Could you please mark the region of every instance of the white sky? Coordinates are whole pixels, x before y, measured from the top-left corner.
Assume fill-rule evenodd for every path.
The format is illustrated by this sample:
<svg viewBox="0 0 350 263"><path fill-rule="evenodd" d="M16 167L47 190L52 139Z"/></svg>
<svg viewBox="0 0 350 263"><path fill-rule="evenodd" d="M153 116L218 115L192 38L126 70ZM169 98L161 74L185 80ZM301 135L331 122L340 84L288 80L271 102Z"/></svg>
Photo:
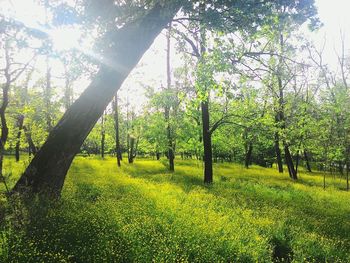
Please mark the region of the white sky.
<svg viewBox="0 0 350 263"><path fill-rule="evenodd" d="M310 38L314 40L315 44L321 48L326 40L325 55L325 60L329 63L331 67L335 67L336 62L336 58L335 51L340 50L341 44L340 38L341 34L340 33L344 34L345 40L345 46L350 47L350 18L349 14L350 10L350 0L315 0L320 20L322 21L324 25L318 32L307 34ZM348 47L347 53L349 53L349 49Z"/></svg>
<svg viewBox="0 0 350 263"><path fill-rule="evenodd" d="M166 43L165 34L164 32L158 36L150 49L145 54L140 62L139 66L135 69L125 82L120 91L120 95L125 102L128 95L130 104L140 109L145 100L143 93L143 87L152 85L157 88L162 84L165 85L166 81L166 68L165 53ZM319 16L324 25L322 29L317 32L310 33L305 31L306 35L313 39L317 46L321 47L326 40L326 47L324 52L325 60L331 67L336 65L336 61L335 50L339 50L340 44L340 30L345 36L346 46L349 46L350 38L350 20L349 16L350 4L350 0L315 0L319 12ZM39 19L42 24L45 19L45 13L43 9L33 4L32 0L0 0L0 12L13 16L31 26L35 26L34 21ZM74 45L76 41L76 35L72 32L57 32L49 32L52 36L58 48L65 48L69 45ZM180 66L181 60L172 49L172 67ZM89 84L87 80L83 82L79 81L79 90ZM63 70L57 65L53 67L58 71ZM65 33L67 35L62 37Z"/></svg>

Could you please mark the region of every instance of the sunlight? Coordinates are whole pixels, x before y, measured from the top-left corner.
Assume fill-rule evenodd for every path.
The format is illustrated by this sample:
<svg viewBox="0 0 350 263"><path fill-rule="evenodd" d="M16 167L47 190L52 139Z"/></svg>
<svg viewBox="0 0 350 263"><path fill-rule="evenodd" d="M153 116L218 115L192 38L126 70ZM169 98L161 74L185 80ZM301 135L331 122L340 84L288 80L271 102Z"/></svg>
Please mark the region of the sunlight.
<svg viewBox="0 0 350 263"><path fill-rule="evenodd" d="M66 51L70 49L77 48L80 46L79 40L81 33L79 29L73 26L65 27L51 28L51 26L47 24L47 17L51 15L46 13L44 8L38 5L33 1L29 0L25 1L15 0L10 1L1 1L0 14L1 14L8 18L13 19L24 24L26 26L38 30L47 34L52 41L54 49L58 51Z"/></svg>
<svg viewBox="0 0 350 263"><path fill-rule="evenodd" d="M54 49L58 50L59 51L65 51L70 49L79 48L79 41L81 33L78 28L70 27L68 28L58 28L48 31L48 33L53 43Z"/></svg>

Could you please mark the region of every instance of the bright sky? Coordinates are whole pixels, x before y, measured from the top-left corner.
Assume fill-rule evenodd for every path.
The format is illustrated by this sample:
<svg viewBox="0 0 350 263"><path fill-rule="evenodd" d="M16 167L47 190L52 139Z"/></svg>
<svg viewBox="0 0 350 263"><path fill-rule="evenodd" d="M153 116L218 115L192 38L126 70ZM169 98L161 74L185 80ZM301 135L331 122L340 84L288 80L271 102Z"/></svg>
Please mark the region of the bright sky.
<svg viewBox="0 0 350 263"><path fill-rule="evenodd" d="M145 99L143 95L144 85L152 85L157 88L162 84L165 85L166 81L165 50L166 44L165 33L162 33L155 41L151 48L146 53L141 60L140 65L136 68L125 82L120 92L121 97L125 100L128 96L130 104L135 106L136 108L140 108ZM320 20L324 23L324 27L317 32L313 33L305 32L310 38L314 40L317 46L322 46L326 40L325 57L326 62L333 66L336 64L335 50L339 49L340 45L340 32L342 31L345 36L346 43L350 43L350 21L349 17L350 4L350 0L315 0L319 13ZM53 40L57 49L60 50L81 46L78 42L79 35L71 28L52 30L39 26L45 23L45 10L34 4L32 0L0 0L0 12L8 16L15 17L27 25L34 27L38 27L48 33ZM173 50L172 55L173 60L172 67L180 66L180 57L175 55ZM53 70L59 75L62 68L55 62ZM87 80L83 82L79 81L79 89L88 84Z"/></svg>
<svg viewBox="0 0 350 263"><path fill-rule="evenodd" d="M319 32L310 34L308 34L315 42L320 48L326 40L325 54L325 58L328 63L333 67L335 66L336 62L335 50L340 50L341 44L340 37L342 32L345 38L345 46L349 47L350 39L350 19L349 15L350 5L350 0L315 0L319 15L320 20L322 21L324 25ZM347 51L349 54L349 49Z"/></svg>

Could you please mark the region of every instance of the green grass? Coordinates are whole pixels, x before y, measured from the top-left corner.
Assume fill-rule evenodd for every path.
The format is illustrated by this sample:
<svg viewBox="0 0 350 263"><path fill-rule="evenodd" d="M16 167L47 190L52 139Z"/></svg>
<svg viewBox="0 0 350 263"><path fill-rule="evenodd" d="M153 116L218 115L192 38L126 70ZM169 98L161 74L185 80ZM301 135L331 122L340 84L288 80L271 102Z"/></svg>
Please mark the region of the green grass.
<svg viewBox="0 0 350 263"><path fill-rule="evenodd" d="M328 189L323 190L323 176L319 174L308 174L302 171L299 182L290 181L286 173L282 175L274 170L254 166L248 170L237 164L214 164L215 183L209 187L202 184L202 164L197 161L186 161L176 160L176 173L168 173L162 162L151 160L137 160L132 166L123 162L121 170L116 167L116 161L111 158L105 159L77 157L67 177L61 200L54 204L45 204L38 202L27 209L21 208L15 215L11 213L2 219L0 261L5 262L269 262L350 262L350 193L339 189L343 188L346 182L327 178ZM25 164L16 164L11 160L7 160L5 167L13 173L8 184L13 185L20 172L24 170ZM9 211L11 206L3 200L3 211Z"/></svg>

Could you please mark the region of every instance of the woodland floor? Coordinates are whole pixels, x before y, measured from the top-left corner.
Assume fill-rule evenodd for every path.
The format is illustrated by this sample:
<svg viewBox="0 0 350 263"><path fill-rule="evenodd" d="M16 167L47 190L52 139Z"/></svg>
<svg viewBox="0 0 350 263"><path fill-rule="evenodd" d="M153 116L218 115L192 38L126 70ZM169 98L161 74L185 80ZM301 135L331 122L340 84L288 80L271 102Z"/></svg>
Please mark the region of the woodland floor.
<svg viewBox="0 0 350 263"><path fill-rule="evenodd" d="M323 174L301 172L299 182L291 182L286 173L281 175L275 169L253 166L248 170L237 164L219 163L214 166L214 184L208 187L202 184L202 163L194 160L175 160L176 173L169 173L165 167L166 160L161 161L138 159L131 165L122 162L122 169L116 168L116 160L110 157L103 160L91 157L77 157L68 174L61 200L52 205L39 200L25 209L15 202L9 204L3 196L1 203L0 262L271 262L350 262L350 193L344 190L345 180L333 179L331 175L327 176L327 189L323 190ZM16 163L11 159L5 163L7 173L12 172L9 183L13 185L26 163Z"/></svg>

